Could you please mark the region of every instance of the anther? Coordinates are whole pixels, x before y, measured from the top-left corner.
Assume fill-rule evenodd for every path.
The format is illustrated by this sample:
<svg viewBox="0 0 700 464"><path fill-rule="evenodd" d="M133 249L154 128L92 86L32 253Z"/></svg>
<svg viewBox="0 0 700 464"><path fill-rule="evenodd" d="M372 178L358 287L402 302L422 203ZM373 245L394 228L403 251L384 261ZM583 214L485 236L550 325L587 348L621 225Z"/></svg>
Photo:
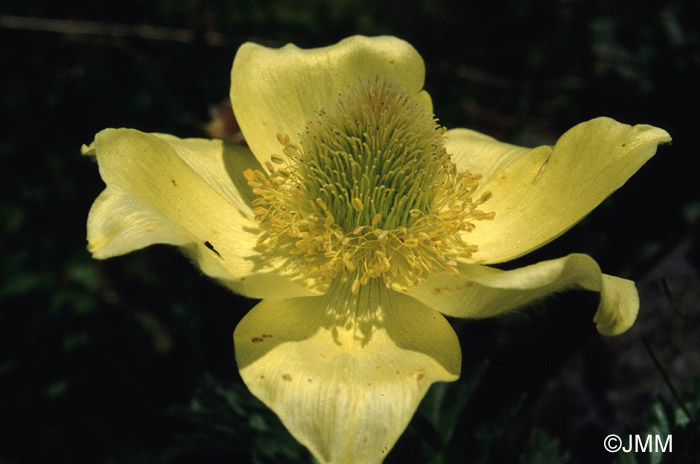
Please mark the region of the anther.
<svg viewBox="0 0 700 464"><path fill-rule="evenodd" d="M244 177L248 182L252 182L256 180L256 176L254 171L251 169L246 169L243 173Z"/></svg>
<svg viewBox="0 0 700 464"><path fill-rule="evenodd" d="M410 238L403 241L403 245L408 247L410 248L414 248L418 246L418 240L414 238Z"/></svg>

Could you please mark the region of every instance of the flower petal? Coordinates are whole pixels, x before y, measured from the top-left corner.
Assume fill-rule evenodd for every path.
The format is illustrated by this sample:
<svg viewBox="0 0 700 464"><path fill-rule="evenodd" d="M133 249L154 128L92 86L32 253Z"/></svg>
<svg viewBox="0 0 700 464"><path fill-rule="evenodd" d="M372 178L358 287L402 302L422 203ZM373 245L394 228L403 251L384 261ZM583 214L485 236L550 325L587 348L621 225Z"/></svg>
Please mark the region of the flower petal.
<svg viewBox="0 0 700 464"><path fill-rule="evenodd" d="M482 207L483 211L495 212L495 220L479 222L477 228L464 236L468 243L478 245L479 251L473 255L475 261L481 263L503 262L526 254L559 236L579 221L609 195L624 184L656 151L658 145L672 140L666 131L647 125L631 126L619 123L609 118L598 118L580 124L566 132L553 147L541 146L530 150L499 142L485 135L464 129L455 129L447 132L447 148L460 169L483 174L480 191L491 191L493 195Z"/></svg>
<svg viewBox="0 0 700 464"><path fill-rule="evenodd" d="M262 301L245 316L234 332L236 357L241 375L251 392L275 412L295 438L307 447L321 463L374 463L382 460L405 428L429 386L435 381L452 381L459 377L461 354L456 334L441 315L416 300L371 283L362 288L359 295L352 295L346 286L332 286L326 296Z"/></svg>
<svg viewBox="0 0 700 464"><path fill-rule="evenodd" d="M242 173L243 169L258 164L246 148L218 141L197 139L182 140L172 136L148 134L128 129L107 129L97 134L93 144L83 149L83 153L96 156L101 176L107 185L93 205L88 216L88 248L95 258L102 259L124 254L157 243L168 244L183 247L203 271L236 291L248 296L263 297L271 294L293 296L314 294L291 281L272 268L265 267L255 251L257 226L251 218L249 189Z"/></svg>
<svg viewBox="0 0 700 464"><path fill-rule="evenodd" d="M371 37L355 36L343 40L334 45L316 49L300 49L291 43L277 50L251 43L246 43L240 47L234 60L231 76L231 100L236 118L248 144L255 155L262 163L275 153L280 153L282 148L277 139L277 133L289 136L295 142L309 119L314 118L319 111L349 87L357 85L361 80L387 77L402 85L432 112L432 106L429 95L422 89L425 72L422 58L410 44L394 37Z"/></svg>
<svg viewBox="0 0 700 464"><path fill-rule="evenodd" d="M598 265L590 256L581 254L572 254L562 258L542 262L510 271L504 271L484 266L472 264L460 264L460 275L445 273L435 275L416 287L408 288L405 293L450 316L468 318L481 318L495 316L519 308L551 294L569 289L578 288L600 292L601 298L594 320L600 333L604 335L618 335L631 327L637 316L639 301L634 282L616 277L602 274Z"/></svg>

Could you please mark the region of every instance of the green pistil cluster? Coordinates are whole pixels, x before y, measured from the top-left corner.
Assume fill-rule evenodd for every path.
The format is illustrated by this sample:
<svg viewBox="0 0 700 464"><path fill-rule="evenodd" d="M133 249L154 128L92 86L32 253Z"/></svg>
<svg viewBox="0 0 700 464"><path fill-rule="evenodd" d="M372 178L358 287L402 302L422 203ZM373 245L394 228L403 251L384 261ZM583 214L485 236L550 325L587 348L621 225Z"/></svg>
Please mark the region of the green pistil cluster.
<svg viewBox="0 0 700 464"><path fill-rule="evenodd" d="M449 158L443 147L443 128L437 125L433 117L401 88L389 81L376 79L351 88L343 94L329 107L322 110L315 121L309 122L301 136L300 145L301 149L298 173L302 179L302 190L309 198L320 198L327 206L339 227L348 232L359 226L369 224L377 214L382 215L377 227L391 229L412 224L418 215L429 213L434 200L434 182L449 165Z"/></svg>
<svg viewBox="0 0 700 464"><path fill-rule="evenodd" d="M490 193L485 193L477 200L470 198L477 188L480 176L458 171L444 148L444 128L401 87L390 81L376 78L350 88L329 106L322 109L314 121L308 121L298 144L292 143L289 136L277 134L285 157L274 154L266 164L271 176L250 169L244 174L257 197L254 203L254 213L263 231L258 242L275 252L295 257L292 264L307 277L325 282L339 276L341 281L349 282L354 293L371 279L381 278L387 287L415 285L439 269L456 271L456 257L470 257L478 247L464 243L461 234L475 228L473 221L493 218L493 213L483 213L476 208L488 199Z"/></svg>

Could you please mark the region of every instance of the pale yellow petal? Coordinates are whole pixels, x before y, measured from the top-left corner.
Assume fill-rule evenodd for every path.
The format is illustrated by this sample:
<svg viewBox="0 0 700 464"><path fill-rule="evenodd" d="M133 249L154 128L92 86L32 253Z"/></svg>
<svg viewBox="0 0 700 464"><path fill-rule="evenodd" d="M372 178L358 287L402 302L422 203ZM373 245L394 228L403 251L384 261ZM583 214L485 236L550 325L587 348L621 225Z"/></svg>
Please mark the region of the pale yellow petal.
<svg viewBox="0 0 700 464"><path fill-rule="evenodd" d="M264 300L251 310L239 324L234 333L236 357L241 375L251 392L275 412L294 437L308 448L321 463L374 463L381 462L405 428L430 384L437 381L453 381L460 375L461 353L456 335L445 319L437 312L411 298L371 283L362 287L359 296L352 296L347 287L332 286L326 296L283 300Z"/></svg>
<svg viewBox="0 0 700 464"><path fill-rule="evenodd" d="M182 140L171 136L147 134L129 129L108 129L98 133L92 146L83 148L84 153L96 156L101 175L107 186L92 206L88 218L88 248L95 258L102 259L127 253L157 243L168 244L183 247L204 272L244 295L255 297L264 297L272 294L290 296L308 295L312 293L281 275L279 271L262 261L256 251L257 227L251 216L249 190L240 172L256 162L247 148L216 141L196 139Z"/></svg>
<svg viewBox="0 0 700 464"><path fill-rule="evenodd" d="M505 271L474 264L462 264L459 268L460 274L448 273L437 274L418 286L407 289L407 294L450 316L466 318L482 318L494 316L520 308L554 293L576 288L599 292L601 296L598 308L593 319L599 332L605 335L617 335L629 329L635 321L639 306L638 295L633 281L602 274L598 265L591 257L581 254L572 254L562 258L546 261L509 271Z"/></svg>
<svg viewBox="0 0 700 464"><path fill-rule="evenodd" d="M574 225L613 192L624 184L656 151L659 144L672 140L666 131L647 125L631 126L619 123L609 118L597 118L576 126L564 134L553 148L542 146L530 150L499 142L485 135L464 129L455 129L447 132L447 148L460 169L482 174L480 192L491 191L493 195L481 208L487 212L495 212L495 220L478 222L476 229L464 236L466 242L479 246L479 251L473 255L473 261L481 263L503 262L523 255L553 240Z"/></svg>
<svg viewBox="0 0 700 464"><path fill-rule="evenodd" d="M425 72L422 58L410 44L394 37L371 37L355 36L343 40L334 45L315 49L301 49L290 43L278 50L251 43L243 44L239 49L234 60L231 76L231 100L235 115L248 145L261 162L269 159L270 155L281 153L282 147L278 141L277 134L288 135L292 141L297 140L307 121L314 118L320 110L348 88L357 85L361 80L389 78L403 86L428 109L432 111L430 96L422 90Z"/></svg>
<svg viewBox="0 0 700 464"><path fill-rule="evenodd" d="M252 217L251 204L256 197L242 173L247 169L262 169L247 147L215 140L195 138L183 139L167 134L151 134L166 141L182 160L190 166L210 187L240 210L245 212L247 216Z"/></svg>

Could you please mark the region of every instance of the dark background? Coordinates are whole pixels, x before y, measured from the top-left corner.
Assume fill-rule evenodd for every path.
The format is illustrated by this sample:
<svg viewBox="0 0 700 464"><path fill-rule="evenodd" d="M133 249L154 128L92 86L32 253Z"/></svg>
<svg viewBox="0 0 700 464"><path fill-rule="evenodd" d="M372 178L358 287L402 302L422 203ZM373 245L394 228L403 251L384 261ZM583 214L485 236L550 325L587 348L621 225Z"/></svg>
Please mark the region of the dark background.
<svg viewBox="0 0 700 464"><path fill-rule="evenodd" d="M628 123L648 123L667 129L674 138L620 190L571 231L543 249L503 267L510 268L579 251L594 256L605 272L637 280L643 304L635 328L618 338L598 336L591 321L597 302L596 295L576 291L559 295L514 316L484 321L452 321L461 339L464 358L463 375L458 383L435 385L386 462L391 463L681 463L700 463L700 384L700 287L698 257L700 206L697 111L700 100L700 3L691 0L650 2L570 0L479 2L407 0L400 3L383 1L201 0L34 2L7 0L0 9L0 104L2 108L0 202L0 463L151 463L312 462L307 452L290 437L275 417L246 391L235 368L231 335L237 322L255 302L235 296L200 274L175 249L159 246L102 262L92 260L85 248L85 222L90 205L103 188L95 163L79 155L79 148L104 127L128 127L202 138L210 106L228 98L230 66L237 47L250 40L273 46L291 42L303 47L325 46L352 34L391 34L410 41L424 57L436 115L446 127L469 127L522 146L549 143L577 123L603 114ZM673 434L673 453L611 455L603 450L602 439L610 434Z"/></svg>

